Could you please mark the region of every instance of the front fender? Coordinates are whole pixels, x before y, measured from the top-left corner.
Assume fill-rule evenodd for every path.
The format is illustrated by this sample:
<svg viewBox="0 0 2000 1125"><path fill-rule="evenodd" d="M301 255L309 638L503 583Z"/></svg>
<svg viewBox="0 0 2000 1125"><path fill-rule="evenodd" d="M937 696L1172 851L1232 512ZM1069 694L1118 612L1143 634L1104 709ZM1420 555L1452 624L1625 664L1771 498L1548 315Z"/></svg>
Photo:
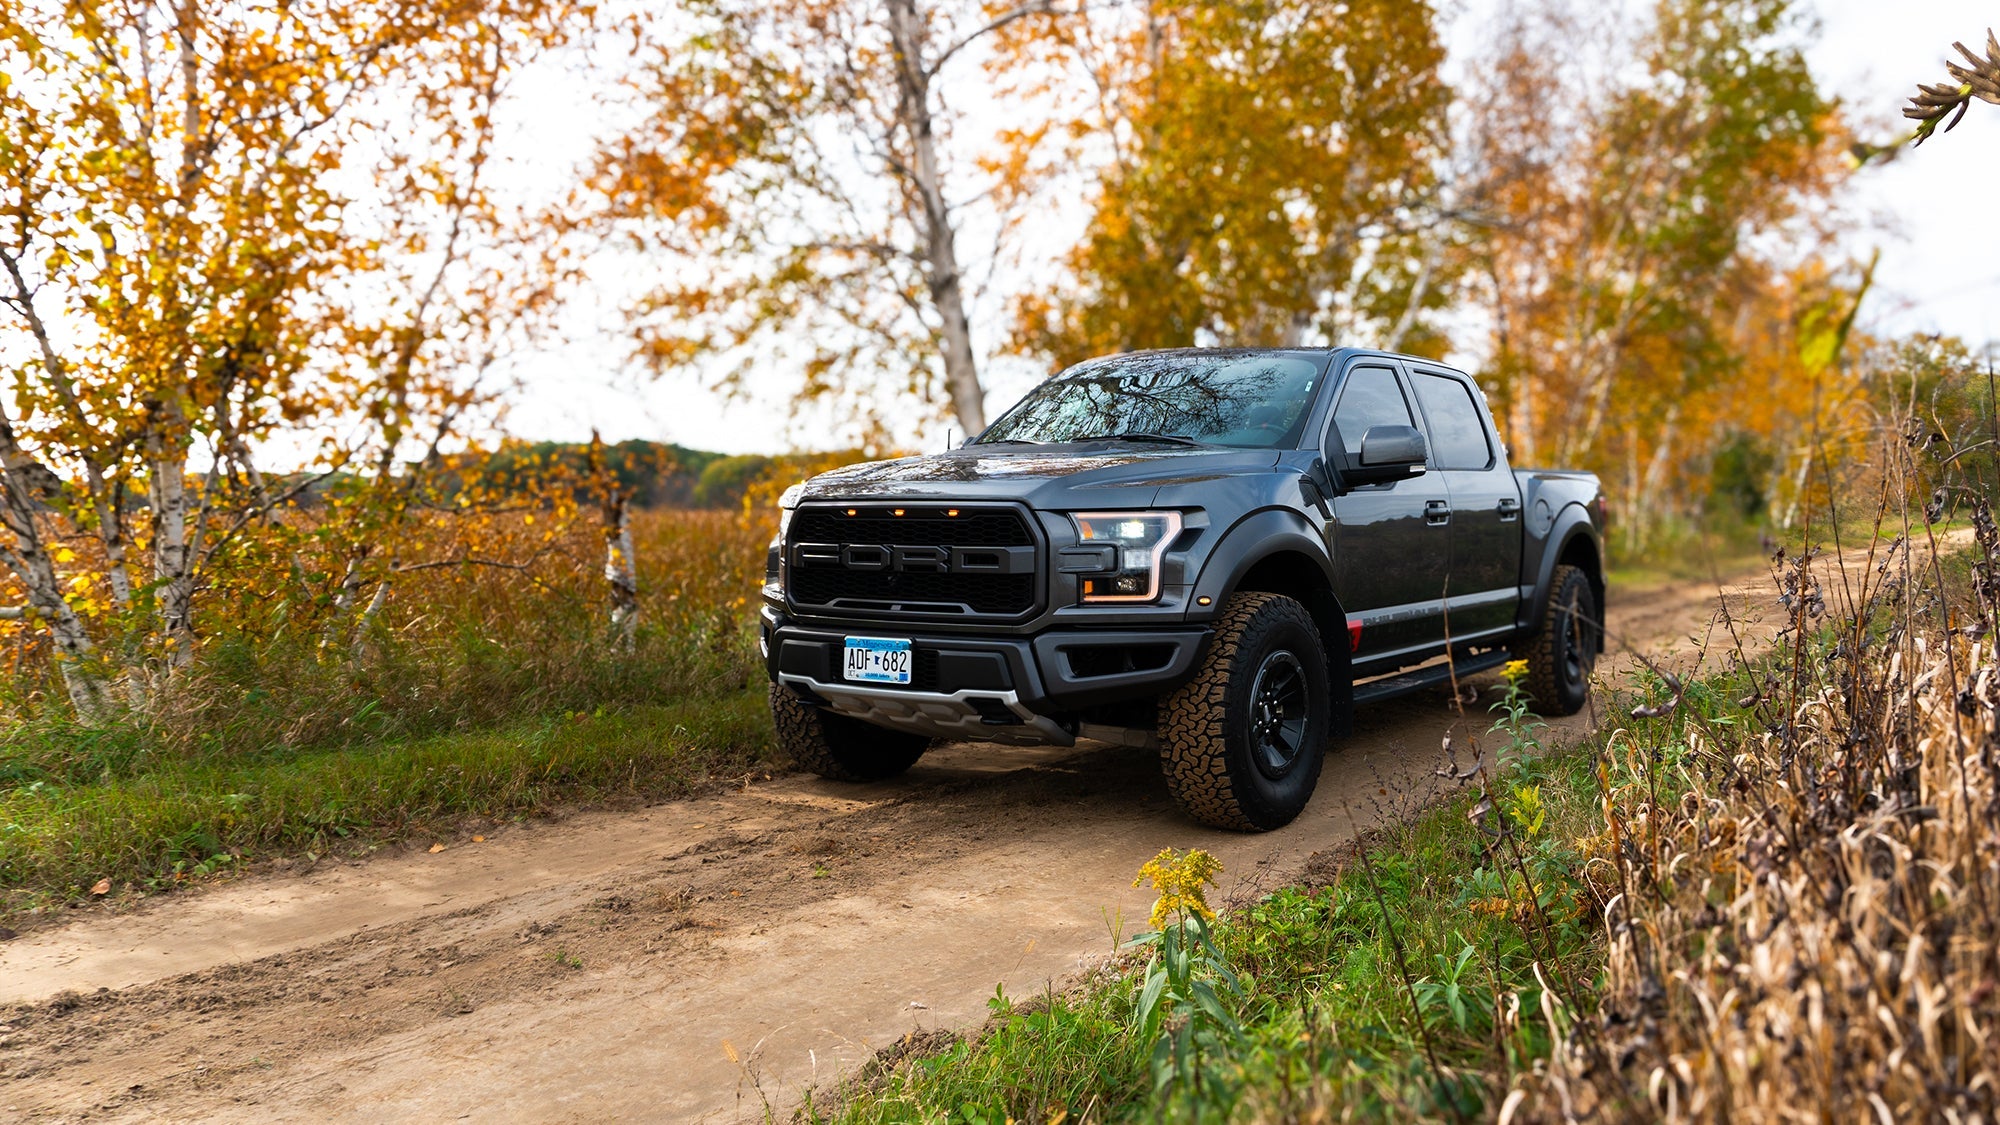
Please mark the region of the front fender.
<svg viewBox="0 0 2000 1125"><path fill-rule="evenodd" d="M1280 507L1257 511L1228 528L1204 559L1192 592L1192 604L1198 608L1202 597L1212 599L1205 612L1211 618L1227 597L1237 589L1245 576L1259 563L1278 554L1302 555L1315 569L1326 590L1332 589L1333 573L1322 537L1301 514Z"/></svg>

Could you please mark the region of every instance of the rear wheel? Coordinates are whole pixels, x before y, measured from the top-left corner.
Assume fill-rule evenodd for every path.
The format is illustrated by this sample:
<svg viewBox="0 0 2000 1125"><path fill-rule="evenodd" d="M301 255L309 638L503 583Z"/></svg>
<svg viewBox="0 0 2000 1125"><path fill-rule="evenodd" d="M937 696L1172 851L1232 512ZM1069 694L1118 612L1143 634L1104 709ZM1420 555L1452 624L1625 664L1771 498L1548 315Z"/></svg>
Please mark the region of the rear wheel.
<svg viewBox="0 0 2000 1125"><path fill-rule="evenodd" d="M932 740L925 736L880 728L806 703L787 688L773 683L769 689L770 706L779 745L796 767L838 781L873 781L895 776L908 770L928 749Z"/></svg>
<svg viewBox="0 0 2000 1125"><path fill-rule="evenodd" d="M1560 565L1555 568L1540 630L1525 655L1530 665L1526 689L1538 712L1545 715L1570 715L1583 708L1590 691L1589 679L1603 643L1595 594L1586 573L1576 566Z"/></svg>
<svg viewBox="0 0 2000 1125"><path fill-rule="evenodd" d="M1261 832L1284 826L1302 811L1315 789L1332 723L1327 659L1315 623L1300 602L1278 594L1254 592L1234 595L1225 605L1194 677L1161 700L1159 729L1164 773L1174 797L1192 817L1211 826Z"/></svg>

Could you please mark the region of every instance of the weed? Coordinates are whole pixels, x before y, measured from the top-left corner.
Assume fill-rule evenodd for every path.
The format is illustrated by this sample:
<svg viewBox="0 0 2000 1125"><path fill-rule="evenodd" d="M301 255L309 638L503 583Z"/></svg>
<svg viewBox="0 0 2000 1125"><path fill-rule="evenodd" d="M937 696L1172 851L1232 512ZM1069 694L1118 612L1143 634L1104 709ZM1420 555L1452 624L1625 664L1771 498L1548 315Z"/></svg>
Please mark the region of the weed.
<svg viewBox="0 0 2000 1125"><path fill-rule="evenodd" d="M1158 930L1135 937L1126 948L1146 951L1148 956L1132 1018L1139 1042L1150 1045L1148 1053L1155 1095L1175 1095L1198 1115L1202 1107L1226 1105L1233 1090L1216 1062L1227 1059L1242 1044L1243 1030L1233 1009L1246 991L1209 929L1215 913L1207 904L1205 890L1220 872L1220 865L1209 853L1196 849L1181 855L1168 848L1142 867L1139 882L1149 881L1160 894L1150 918Z"/></svg>

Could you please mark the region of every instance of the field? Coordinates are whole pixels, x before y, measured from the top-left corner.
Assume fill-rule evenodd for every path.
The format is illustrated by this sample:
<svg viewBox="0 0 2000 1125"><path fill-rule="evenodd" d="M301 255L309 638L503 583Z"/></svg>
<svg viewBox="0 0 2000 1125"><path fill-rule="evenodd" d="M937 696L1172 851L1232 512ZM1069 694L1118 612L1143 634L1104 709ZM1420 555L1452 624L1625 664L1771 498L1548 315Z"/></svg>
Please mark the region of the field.
<svg viewBox="0 0 2000 1125"><path fill-rule="evenodd" d="M537 533L531 514L482 532L489 554L531 560L524 569L448 565L399 576L380 614L353 644L332 643L302 607L248 596L228 610L198 670L146 714L98 726L78 722L50 700L52 681L13 680L16 705L29 716L0 728L0 886L16 916L92 897L147 894L186 879L279 856L355 852L413 836L536 814L556 805L686 795L720 779L773 768L752 620L768 527L739 513L666 510L634 514L642 617L629 649L605 625L601 540L593 528L573 523L551 541ZM16 666L35 667L33 635L14 637ZM411 546L446 558L435 543Z"/></svg>

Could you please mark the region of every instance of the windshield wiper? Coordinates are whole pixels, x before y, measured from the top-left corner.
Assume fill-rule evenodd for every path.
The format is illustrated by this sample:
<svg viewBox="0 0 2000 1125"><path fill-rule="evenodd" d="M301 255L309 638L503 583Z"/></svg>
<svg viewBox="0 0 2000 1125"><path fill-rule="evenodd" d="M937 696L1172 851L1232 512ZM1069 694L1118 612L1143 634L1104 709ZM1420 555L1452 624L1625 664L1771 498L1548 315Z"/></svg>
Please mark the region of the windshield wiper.
<svg viewBox="0 0 2000 1125"><path fill-rule="evenodd" d="M1010 438L1000 438L998 439L983 439L970 444L977 445L1016 444L1026 444L1037 445L1044 443L1030 439Z"/></svg>
<svg viewBox="0 0 2000 1125"><path fill-rule="evenodd" d="M1143 431L1129 431L1112 434L1094 435L1070 439L1075 442L1098 441L1110 440L1115 441L1157 443L1198 446L1204 443L1182 435L1163 434Z"/></svg>

